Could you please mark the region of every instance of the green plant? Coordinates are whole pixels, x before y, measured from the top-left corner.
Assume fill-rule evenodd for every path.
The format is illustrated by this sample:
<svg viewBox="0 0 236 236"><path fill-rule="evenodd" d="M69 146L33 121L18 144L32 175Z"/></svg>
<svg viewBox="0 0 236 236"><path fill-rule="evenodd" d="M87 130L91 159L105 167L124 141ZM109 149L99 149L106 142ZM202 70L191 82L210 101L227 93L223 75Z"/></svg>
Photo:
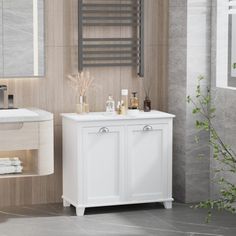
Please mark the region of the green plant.
<svg viewBox="0 0 236 236"><path fill-rule="evenodd" d="M233 69L236 69L236 63L233 63Z"/></svg>
<svg viewBox="0 0 236 236"><path fill-rule="evenodd" d="M209 145L212 149L213 157L216 162L218 167L214 170L216 174L213 180L215 182L219 185L220 189L219 195L218 199L212 200L210 199L206 201L202 202L195 206L195 208L201 208L208 209L208 214L206 220L208 223L211 218L213 208L220 211L225 210L235 214L236 210L234 204L236 200L236 185L226 176L233 175L236 179L236 155L230 146L224 143L224 142L218 133L214 125L214 121L216 109L212 104L212 98L210 89L208 87L206 92L202 90L201 81L205 78L201 76L198 79L198 84L196 89L196 93L194 99L190 96L187 97L187 102L193 105L192 113L195 115L199 115L195 125L198 130L201 130L209 133ZM196 137L196 142L199 142L199 137Z"/></svg>

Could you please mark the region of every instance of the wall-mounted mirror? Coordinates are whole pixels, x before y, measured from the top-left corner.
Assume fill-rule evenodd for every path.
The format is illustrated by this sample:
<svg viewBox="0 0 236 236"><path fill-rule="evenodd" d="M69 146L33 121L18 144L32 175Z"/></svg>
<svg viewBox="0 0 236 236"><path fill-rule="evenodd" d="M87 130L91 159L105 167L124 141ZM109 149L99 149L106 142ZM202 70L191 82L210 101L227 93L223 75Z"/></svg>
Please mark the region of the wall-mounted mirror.
<svg viewBox="0 0 236 236"><path fill-rule="evenodd" d="M231 86L236 87L236 14L231 14L229 17L229 83L228 81L229 86Z"/></svg>
<svg viewBox="0 0 236 236"><path fill-rule="evenodd" d="M44 0L0 0L0 78L35 77L43 77L45 74L45 58L44 16Z"/></svg>
<svg viewBox="0 0 236 236"><path fill-rule="evenodd" d="M217 87L234 89L235 91L236 85L236 0L217 0L216 29L216 85Z"/></svg>

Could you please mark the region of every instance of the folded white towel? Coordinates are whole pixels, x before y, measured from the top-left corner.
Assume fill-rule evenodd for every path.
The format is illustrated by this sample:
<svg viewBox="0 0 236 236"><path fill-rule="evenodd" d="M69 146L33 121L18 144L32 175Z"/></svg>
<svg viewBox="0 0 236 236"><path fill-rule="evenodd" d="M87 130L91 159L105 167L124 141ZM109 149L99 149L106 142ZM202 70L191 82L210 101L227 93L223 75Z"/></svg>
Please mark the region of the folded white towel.
<svg viewBox="0 0 236 236"><path fill-rule="evenodd" d="M18 157L14 157L12 158L0 158L0 166L17 166L21 165L21 162Z"/></svg>
<svg viewBox="0 0 236 236"><path fill-rule="evenodd" d="M21 173L23 169L23 167L21 166L9 166L5 167L0 167L0 172L1 176L3 174L8 174Z"/></svg>
<svg viewBox="0 0 236 236"><path fill-rule="evenodd" d="M6 157L4 158L0 158L0 161L19 161L19 157Z"/></svg>
<svg viewBox="0 0 236 236"><path fill-rule="evenodd" d="M0 166L20 166L22 162L20 161L3 161L5 162L0 162Z"/></svg>

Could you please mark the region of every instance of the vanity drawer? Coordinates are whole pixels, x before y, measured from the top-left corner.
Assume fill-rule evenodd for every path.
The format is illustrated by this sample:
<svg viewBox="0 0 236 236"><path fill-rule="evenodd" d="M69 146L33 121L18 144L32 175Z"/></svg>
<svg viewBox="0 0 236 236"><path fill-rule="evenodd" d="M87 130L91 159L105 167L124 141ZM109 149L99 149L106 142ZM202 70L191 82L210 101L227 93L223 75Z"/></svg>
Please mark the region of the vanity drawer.
<svg viewBox="0 0 236 236"><path fill-rule="evenodd" d="M15 150L27 150L38 149L39 145L39 123L37 122L19 122L15 123L6 123L0 124L0 151Z"/></svg>

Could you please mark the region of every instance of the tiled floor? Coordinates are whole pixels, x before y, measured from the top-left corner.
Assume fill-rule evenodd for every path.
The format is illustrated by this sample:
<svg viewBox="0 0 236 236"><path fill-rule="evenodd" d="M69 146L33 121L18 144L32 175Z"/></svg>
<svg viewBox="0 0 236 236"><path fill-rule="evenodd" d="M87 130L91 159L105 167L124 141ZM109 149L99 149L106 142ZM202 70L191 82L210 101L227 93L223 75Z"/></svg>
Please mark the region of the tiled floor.
<svg viewBox="0 0 236 236"><path fill-rule="evenodd" d="M109 235L120 236L181 236L217 236L221 235L230 236L236 236L236 215L232 215L227 213L218 213L214 214L211 224L205 224L204 218L207 214L203 211L190 209L189 205L175 204L172 210L165 210L162 205L154 204L128 206L87 209L85 217L76 217L74 207L63 209L62 204L51 204L49 205L42 205L11 208L0 209L0 236L105 236Z"/></svg>

